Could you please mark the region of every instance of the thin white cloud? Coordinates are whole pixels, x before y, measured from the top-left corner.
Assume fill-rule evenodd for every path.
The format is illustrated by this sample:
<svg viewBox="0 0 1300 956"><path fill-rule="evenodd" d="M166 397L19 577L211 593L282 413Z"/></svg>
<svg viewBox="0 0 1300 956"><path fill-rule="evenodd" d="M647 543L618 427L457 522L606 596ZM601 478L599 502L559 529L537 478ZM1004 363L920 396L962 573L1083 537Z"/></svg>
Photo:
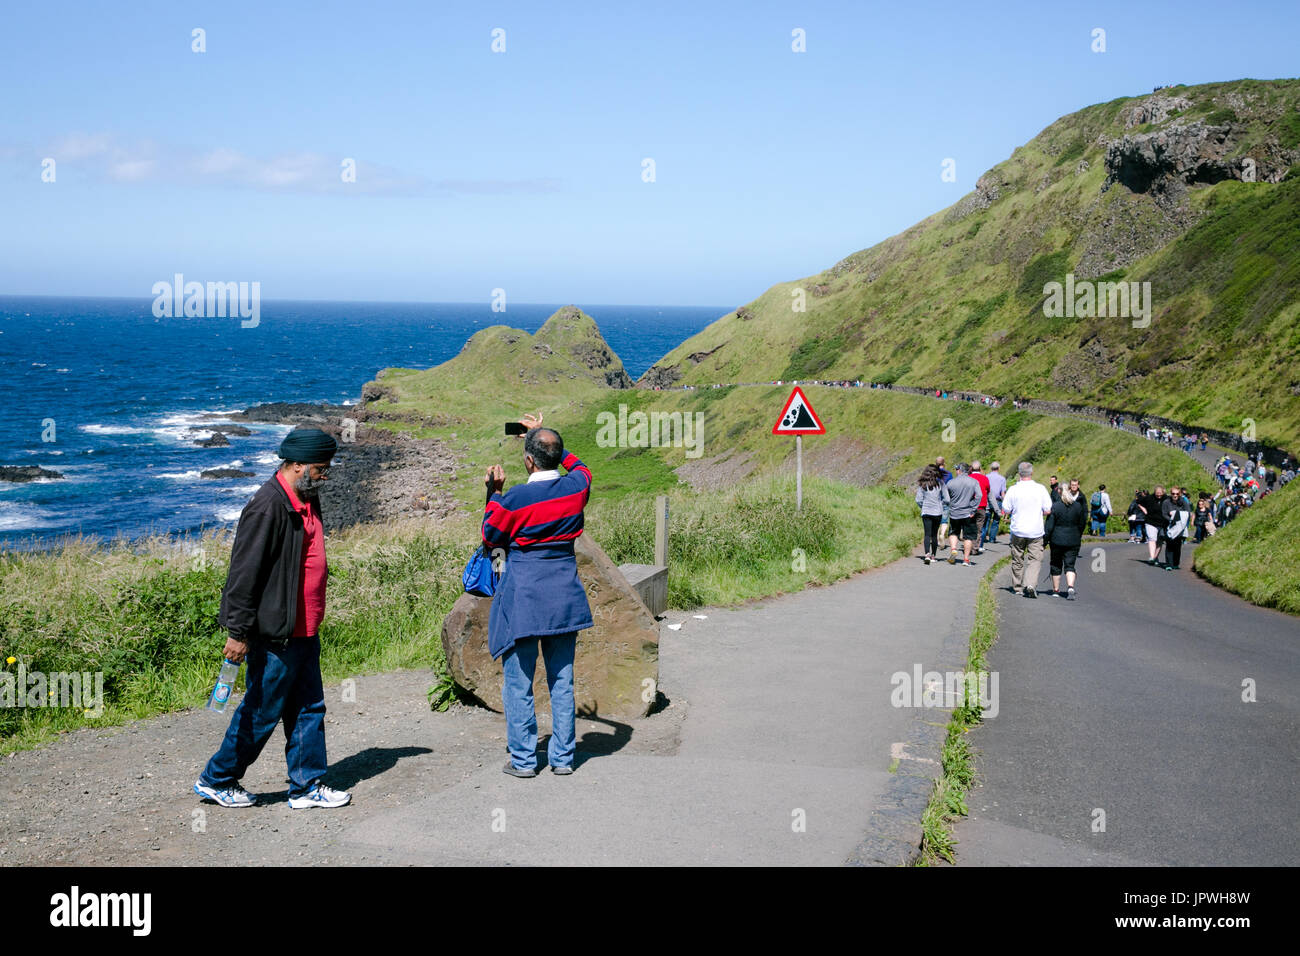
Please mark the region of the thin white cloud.
<svg viewBox="0 0 1300 956"><path fill-rule="evenodd" d="M200 186L218 185L274 192L357 193L415 193L426 189L428 180L352 157L333 157L309 151L258 158L227 147L198 150L186 147L164 147L149 141L125 142L109 133L74 133L59 138L37 151L41 158L54 158L64 175L68 169L81 169L93 177L120 183L161 183ZM342 175L346 159L355 165L355 182L345 182ZM1 156L11 151L15 158L28 151L13 147L0 151Z"/></svg>

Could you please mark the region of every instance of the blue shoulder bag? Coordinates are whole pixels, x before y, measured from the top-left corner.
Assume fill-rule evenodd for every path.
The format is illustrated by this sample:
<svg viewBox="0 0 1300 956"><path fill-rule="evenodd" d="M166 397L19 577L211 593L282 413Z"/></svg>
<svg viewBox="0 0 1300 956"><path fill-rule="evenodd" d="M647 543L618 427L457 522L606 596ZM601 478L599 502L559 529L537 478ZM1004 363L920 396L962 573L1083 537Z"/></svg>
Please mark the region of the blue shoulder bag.
<svg viewBox="0 0 1300 956"><path fill-rule="evenodd" d="M494 570L492 560L484 545L476 548L465 568L463 575L463 586L467 593L483 597L492 597L499 582L500 574Z"/></svg>

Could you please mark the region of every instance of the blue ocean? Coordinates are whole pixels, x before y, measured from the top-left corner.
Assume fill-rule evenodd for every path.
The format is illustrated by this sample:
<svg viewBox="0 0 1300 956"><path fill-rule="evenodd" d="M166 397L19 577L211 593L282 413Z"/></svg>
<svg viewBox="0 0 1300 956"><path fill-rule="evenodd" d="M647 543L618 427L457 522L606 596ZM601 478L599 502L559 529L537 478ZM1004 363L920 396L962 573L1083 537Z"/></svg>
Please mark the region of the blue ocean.
<svg viewBox="0 0 1300 956"><path fill-rule="evenodd" d="M9 412L0 418L0 465L36 465L62 473L65 479L18 483L0 481L0 548L39 548L66 534L85 534L108 538L192 532L230 524L278 459L273 453L287 427L251 424L252 437L230 437L230 447L198 448L206 413L228 413L266 402L357 403L362 386L384 367L428 368L454 357L474 331L500 323L535 332L560 305L510 305L507 313L493 313L487 304L441 304L265 301L256 328L242 328L240 318L154 318L151 299L0 296L0 368ZM666 352L729 310L725 308L576 305L592 316L634 380ZM259 477L224 481L200 478L200 471L220 466L255 472Z"/></svg>

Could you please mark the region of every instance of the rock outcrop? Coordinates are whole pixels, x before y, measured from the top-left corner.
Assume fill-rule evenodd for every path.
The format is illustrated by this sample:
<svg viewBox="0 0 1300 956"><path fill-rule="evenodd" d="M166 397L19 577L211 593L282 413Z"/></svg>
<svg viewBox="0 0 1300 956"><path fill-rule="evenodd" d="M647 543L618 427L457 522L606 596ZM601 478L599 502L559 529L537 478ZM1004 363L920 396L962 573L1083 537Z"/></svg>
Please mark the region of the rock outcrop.
<svg viewBox="0 0 1300 956"><path fill-rule="evenodd" d="M618 569L587 534L576 540L577 570L587 592L596 626L578 633L575 667L575 696L578 712L624 719L645 716L655 700L658 681L658 624ZM488 653L487 633L491 599L463 593L445 619L442 632L443 647L450 672L458 685L491 710L501 712L502 665ZM538 714L549 714L549 702L543 662L539 659L533 690Z"/></svg>
<svg viewBox="0 0 1300 956"><path fill-rule="evenodd" d="M23 483L39 480L61 479L64 477L61 473L36 466L0 466L0 481Z"/></svg>

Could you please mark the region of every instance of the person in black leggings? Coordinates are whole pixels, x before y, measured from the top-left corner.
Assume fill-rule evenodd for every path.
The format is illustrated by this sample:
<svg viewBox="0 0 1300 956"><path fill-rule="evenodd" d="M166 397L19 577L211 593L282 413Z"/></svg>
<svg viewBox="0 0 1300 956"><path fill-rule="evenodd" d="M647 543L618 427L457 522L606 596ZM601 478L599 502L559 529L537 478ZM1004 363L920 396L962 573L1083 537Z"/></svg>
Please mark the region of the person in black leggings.
<svg viewBox="0 0 1300 956"><path fill-rule="evenodd" d="M1053 586L1053 594L1072 600L1075 595L1076 572L1075 565L1088 519L1088 511L1075 482L1071 481L1070 486L1063 489L1058 498L1053 501L1052 510L1046 521L1046 536L1050 546L1049 569ZM1066 592L1060 592L1061 575L1064 571L1067 588Z"/></svg>

